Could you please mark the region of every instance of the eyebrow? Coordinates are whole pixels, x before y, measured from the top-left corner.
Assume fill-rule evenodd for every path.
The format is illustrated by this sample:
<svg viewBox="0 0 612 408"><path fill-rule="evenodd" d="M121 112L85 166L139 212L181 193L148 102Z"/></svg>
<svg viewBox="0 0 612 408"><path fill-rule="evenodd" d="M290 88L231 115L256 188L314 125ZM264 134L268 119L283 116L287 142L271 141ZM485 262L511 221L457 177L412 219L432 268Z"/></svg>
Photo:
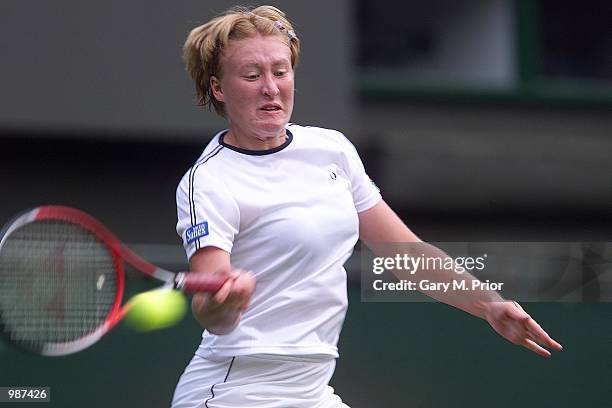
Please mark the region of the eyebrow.
<svg viewBox="0 0 612 408"><path fill-rule="evenodd" d="M262 65L258 62L254 61L248 61L243 64L240 65L241 70L242 69L256 67L254 68L258 68ZM290 61L286 59L278 59L280 60L273 61L271 65L275 67L277 66L290 65L291 65Z"/></svg>

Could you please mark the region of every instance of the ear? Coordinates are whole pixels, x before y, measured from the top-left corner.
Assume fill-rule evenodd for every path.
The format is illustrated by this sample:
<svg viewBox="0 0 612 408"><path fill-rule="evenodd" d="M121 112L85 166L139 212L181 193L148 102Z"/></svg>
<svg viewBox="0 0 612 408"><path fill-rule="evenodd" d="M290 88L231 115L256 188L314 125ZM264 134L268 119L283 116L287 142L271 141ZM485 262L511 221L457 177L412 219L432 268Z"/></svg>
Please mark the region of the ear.
<svg viewBox="0 0 612 408"><path fill-rule="evenodd" d="M221 102L225 102L220 80L215 76L211 76L210 79L210 85L212 92L212 93L215 98L216 99Z"/></svg>

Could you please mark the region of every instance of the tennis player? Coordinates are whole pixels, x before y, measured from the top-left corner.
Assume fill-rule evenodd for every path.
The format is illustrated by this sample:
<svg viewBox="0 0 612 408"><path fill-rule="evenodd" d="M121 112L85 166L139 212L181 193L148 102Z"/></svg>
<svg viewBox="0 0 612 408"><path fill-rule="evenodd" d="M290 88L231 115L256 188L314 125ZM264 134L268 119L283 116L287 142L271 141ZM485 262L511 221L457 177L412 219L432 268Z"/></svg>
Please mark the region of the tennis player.
<svg viewBox="0 0 612 408"><path fill-rule="evenodd" d="M182 239L194 273L225 273L232 276L216 294L193 296L192 311L204 330L200 346L178 382L172 402L173 407L347 407L328 384L338 356L337 343L347 307L346 273L343 267L359 237L367 246L387 242L420 242L387 205L367 175L354 146L339 131L289 124L294 104L294 75L301 43L284 13L270 5L251 9L235 8L192 30L183 48L186 67L195 83L200 105L211 106L228 121L228 129L218 132L180 182L177 190L178 232ZM496 293L483 291L459 302L438 293L437 298L487 320L503 337L543 355L551 355L544 347L560 350L561 346L549 337L517 303L503 301ZM441 282L453 279L441 272L435 278Z"/></svg>

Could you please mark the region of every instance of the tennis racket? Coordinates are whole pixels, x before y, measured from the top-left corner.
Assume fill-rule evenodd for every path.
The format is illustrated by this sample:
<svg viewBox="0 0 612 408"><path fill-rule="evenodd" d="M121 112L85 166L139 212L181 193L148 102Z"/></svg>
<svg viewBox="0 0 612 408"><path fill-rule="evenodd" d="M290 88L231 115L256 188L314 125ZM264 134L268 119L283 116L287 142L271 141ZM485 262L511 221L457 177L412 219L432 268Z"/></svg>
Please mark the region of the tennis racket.
<svg viewBox="0 0 612 408"><path fill-rule="evenodd" d="M155 266L139 257L119 241L117 237L98 221L84 212L64 206L42 206L27 211L16 217L0 231L0 331L12 343L31 352L47 356L56 356L70 354L89 347L112 329L127 312L128 307L122 304L124 289L124 265L127 263L147 276L161 281L164 287L172 287L189 294L199 292L216 292L227 279L219 275L206 274L174 273Z"/></svg>

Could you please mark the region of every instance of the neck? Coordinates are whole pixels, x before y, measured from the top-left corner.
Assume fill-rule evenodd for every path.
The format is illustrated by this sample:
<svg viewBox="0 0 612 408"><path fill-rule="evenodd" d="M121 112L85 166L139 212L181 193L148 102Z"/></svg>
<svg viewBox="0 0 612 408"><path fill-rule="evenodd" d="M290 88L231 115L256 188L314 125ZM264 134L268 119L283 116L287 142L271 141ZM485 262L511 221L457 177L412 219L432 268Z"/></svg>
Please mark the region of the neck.
<svg viewBox="0 0 612 408"><path fill-rule="evenodd" d="M224 143L228 144L232 146L244 149L257 151L273 149L282 145L287 139L287 135L284 128L277 136L263 138L256 135L243 133L232 127L224 137Z"/></svg>

